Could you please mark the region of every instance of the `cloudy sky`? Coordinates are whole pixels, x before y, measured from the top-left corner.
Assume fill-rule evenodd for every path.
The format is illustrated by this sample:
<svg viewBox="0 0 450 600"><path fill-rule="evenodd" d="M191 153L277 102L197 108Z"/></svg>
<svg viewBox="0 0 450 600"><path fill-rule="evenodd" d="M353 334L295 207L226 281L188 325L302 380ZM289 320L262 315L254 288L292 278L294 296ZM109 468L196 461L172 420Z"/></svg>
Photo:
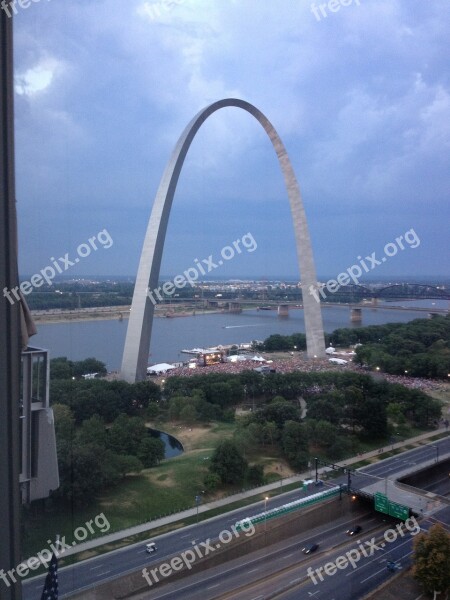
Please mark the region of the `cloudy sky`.
<svg viewBox="0 0 450 600"><path fill-rule="evenodd" d="M281 136L291 158L302 192L319 277L336 275L367 255L384 256L384 246L412 229L421 245L407 243L370 273L375 278L449 275L450 169L449 0L344 0L333 13L326 4L304 0L40 0L25 8L18 8L14 19L16 91L16 169L21 275L36 273L67 253L73 258L79 245L106 228L114 243L110 248L100 247L71 267L66 275L135 275L152 204L164 167L183 128L198 111L215 100L234 96L251 102L267 115ZM253 117L238 108L225 108L211 116L200 129L188 153L174 200L161 273L175 275L190 267L196 258L216 257L222 248L250 232L258 245L257 250L236 256L214 272L215 276L281 277L298 275L288 200L273 148L261 127Z"/></svg>

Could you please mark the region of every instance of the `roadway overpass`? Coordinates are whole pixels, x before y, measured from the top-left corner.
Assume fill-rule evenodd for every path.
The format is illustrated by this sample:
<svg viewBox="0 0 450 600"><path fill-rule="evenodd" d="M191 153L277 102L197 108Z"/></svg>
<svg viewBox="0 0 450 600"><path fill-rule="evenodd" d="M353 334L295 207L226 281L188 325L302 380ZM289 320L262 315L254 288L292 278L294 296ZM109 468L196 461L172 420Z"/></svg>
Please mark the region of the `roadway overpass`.
<svg viewBox="0 0 450 600"><path fill-rule="evenodd" d="M265 504L263 500L251 506L236 510L152 539L158 546L157 556L145 554L144 542L129 545L119 550L70 566L59 568L60 598L73 596L84 600L104 598L110 599L119 597L126 598L133 588L137 592L142 584L141 569L145 566L150 567L192 548L192 541L198 544L203 540L216 539L221 531L226 530L243 518L263 512ZM327 518L325 509L319 508L319 520L314 522L311 511L307 519L300 519L303 512L299 511L293 522L304 523L308 529L296 532L290 521L281 538L274 531L278 525L273 520L264 532L264 524L259 526L259 541L251 552L261 552L265 558L274 556L269 546L274 543L297 564L299 556L298 545L312 536L309 530L314 524L325 546L334 544L331 534L342 540L346 528L357 520L368 520L363 532L373 527L383 527L383 520L391 518L381 513L377 513L362 502L362 511L345 496L345 501L351 505L347 512L339 508L339 499L335 499ZM450 441L448 437L423 447L413 449L356 471L352 478L353 489L364 491L376 482L388 481L389 493L393 493L394 484L390 483L408 471L417 470L428 464L434 464L437 456L437 446L440 460L450 454ZM268 510L312 493L298 489L268 500ZM43 580L43 576L24 582L24 600L34 600L38 590L42 590ZM239 560L241 566L248 565L241 575L247 583L266 572L266 567L255 567L253 574L248 566L250 559L246 555ZM409 504L425 516L436 516L444 503L426 506L423 514L413 501ZM141 598L164 597L166 585L157 589L157 596L149 595L149 591ZM220 592L223 588L221 583L214 582L208 594ZM198 588L190 588L189 577L176 584L186 587L186 593ZM333 484L347 482L347 473L332 480ZM221 562L220 569L223 576L228 570L228 562ZM204 572L197 575L203 583L207 578ZM407 502L407 494L397 499ZM202 594L202 600L215 597ZM177 595L177 599L190 596Z"/></svg>

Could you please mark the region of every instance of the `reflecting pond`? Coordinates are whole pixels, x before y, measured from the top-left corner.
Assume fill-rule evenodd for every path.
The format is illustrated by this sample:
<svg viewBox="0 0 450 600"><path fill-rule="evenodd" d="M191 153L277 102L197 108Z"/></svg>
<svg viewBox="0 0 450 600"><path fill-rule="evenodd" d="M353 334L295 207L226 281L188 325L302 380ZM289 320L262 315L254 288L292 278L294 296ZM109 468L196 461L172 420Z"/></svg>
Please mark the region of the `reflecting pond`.
<svg viewBox="0 0 450 600"><path fill-rule="evenodd" d="M163 441L165 446L165 458L171 458L179 455L185 451L182 444L178 439L171 435L165 432L149 428L148 427L149 434L153 437L157 438Z"/></svg>

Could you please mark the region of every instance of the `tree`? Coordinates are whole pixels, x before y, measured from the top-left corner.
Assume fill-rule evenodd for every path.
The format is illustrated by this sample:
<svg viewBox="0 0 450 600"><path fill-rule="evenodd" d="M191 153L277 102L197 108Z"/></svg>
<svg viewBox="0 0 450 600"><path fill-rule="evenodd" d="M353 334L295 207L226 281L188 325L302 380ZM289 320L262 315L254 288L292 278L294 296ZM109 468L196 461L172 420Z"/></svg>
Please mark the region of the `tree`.
<svg viewBox="0 0 450 600"><path fill-rule="evenodd" d="M69 407L61 404L54 404L53 408L55 423L55 432L57 444L64 443L71 443L75 433L75 421L73 413Z"/></svg>
<svg viewBox="0 0 450 600"><path fill-rule="evenodd" d="M50 380L59 379L71 379L73 375L73 363L66 358L68 357L58 357L50 361Z"/></svg>
<svg viewBox="0 0 450 600"><path fill-rule="evenodd" d="M169 402L169 420L175 420L179 418L180 412L182 409L186 399L180 396L173 396Z"/></svg>
<svg viewBox="0 0 450 600"><path fill-rule="evenodd" d="M147 438L149 434L143 420L138 417L131 417L121 414L114 422L109 431L108 444L111 449L118 454L137 456L138 451L142 440Z"/></svg>
<svg viewBox="0 0 450 600"><path fill-rule="evenodd" d="M421 533L416 536L413 543L413 567L412 572L414 577L419 580L427 593L439 592L440 597L444 597L450 590L450 534L446 532L442 526L434 524L427 533Z"/></svg>
<svg viewBox="0 0 450 600"><path fill-rule="evenodd" d="M403 407L400 403L392 402L387 405L386 411L388 419L395 425L401 425L405 423L405 419L403 411L404 411Z"/></svg>
<svg viewBox="0 0 450 600"><path fill-rule="evenodd" d="M219 475L210 472L205 475L203 483L205 488L208 492L212 492L216 490L219 486L221 482Z"/></svg>
<svg viewBox="0 0 450 600"><path fill-rule="evenodd" d="M272 422L273 421L268 421L265 425L265 435L269 442L269 444L273 446L275 442L279 439L280 435L279 429L277 427L276 423Z"/></svg>
<svg viewBox="0 0 450 600"><path fill-rule="evenodd" d="M286 421L299 421L300 419L298 410L292 403L281 398L282 399L275 399L268 405L261 410L257 411L257 417L260 417L260 421L267 421L274 422L280 430Z"/></svg>
<svg viewBox="0 0 450 600"><path fill-rule="evenodd" d="M197 419L197 412L195 408L192 404L186 404L181 410L179 416L180 420L185 423L189 425L193 424Z"/></svg>
<svg viewBox="0 0 450 600"><path fill-rule="evenodd" d="M154 402L150 402L147 407L145 411L145 417L150 420L154 420L158 418L160 411L159 404Z"/></svg>
<svg viewBox="0 0 450 600"><path fill-rule="evenodd" d="M263 465L253 465L248 468L247 475L247 480L250 485L256 486L261 485L265 483L264 470Z"/></svg>
<svg viewBox="0 0 450 600"><path fill-rule="evenodd" d="M146 408L149 404L149 402L155 402L161 400L161 390L159 386L152 381L140 381L132 384L131 388L132 388L131 392L133 396L133 405L137 408Z"/></svg>
<svg viewBox="0 0 450 600"><path fill-rule="evenodd" d="M321 420L326 420L333 424L337 424L341 415L342 411L338 405L330 399L327 398L321 399L320 398L315 401L308 403L307 417L312 419Z"/></svg>
<svg viewBox="0 0 450 600"><path fill-rule="evenodd" d="M211 458L209 468L210 472L218 475L222 483L237 484L242 483L246 474L248 466L247 462L238 449L235 443L229 440L226 440L219 443L214 452Z"/></svg>
<svg viewBox="0 0 450 600"><path fill-rule="evenodd" d="M138 448L137 456L145 468L150 468L156 466L165 456L165 446L162 440L149 436L148 436L142 440Z"/></svg>
<svg viewBox="0 0 450 600"><path fill-rule="evenodd" d="M119 455L115 454L112 458L112 462L114 467L119 475L123 478L130 473L138 473L142 470L143 466L142 462L138 458L134 456L126 455Z"/></svg>
<svg viewBox="0 0 450 600"><path fill-rule="evenodd" d="M284 426L282 436L283 449L286 457L293 467L300 469L308 465L308 448L307 439L303 425L294 421L287 421Z"/></svg>
<svg viewBox="0 0 450 600"><path fill-rule="evenodd" d="M105 483L102 465L99 461L95 449L91 446L81 446L75 443L69 452L59 456L58 455L60 479L60 487L56 490L56 494L65 498L73 502L74 504L85 505L89 504L102 489Z"/></svg>
<svg viewBox="0 0 450 600"><path fill-rule="evenodd" d="M107 433L104 421L98 415L94 415L89 419L85 420L77 432L77 441L82 445L92 445L102 450L106 449L107 443Z"/></svg>
<svg viewBox="0 0 450 600"><path fill-rule="evenodd" d="M80 361L73 362L73 376L80 376L84 374L93 373L97 373L100 375L104 375L108 372L104 363L96 359L91 357L84 360Z"/></svg>
<svg viewBox="0 0 450 600"><path fill-rule="evenodd" d="M356 417L359 423L364 429L363 433L366 438L375 439L386 437L388 431L387 426L387 419L385 405L381 403L376 399L366 399L356 412Z"/></svg>
<svg viewBox="0 0 450 600"><path fill-rule="evenodd" d="M337 428L330 422L323 420L312 420L308 419L305 424L307 427L308 439L311 443L322 447L323 448L327 448L331 446L336 442L337 436Z"/></svg>

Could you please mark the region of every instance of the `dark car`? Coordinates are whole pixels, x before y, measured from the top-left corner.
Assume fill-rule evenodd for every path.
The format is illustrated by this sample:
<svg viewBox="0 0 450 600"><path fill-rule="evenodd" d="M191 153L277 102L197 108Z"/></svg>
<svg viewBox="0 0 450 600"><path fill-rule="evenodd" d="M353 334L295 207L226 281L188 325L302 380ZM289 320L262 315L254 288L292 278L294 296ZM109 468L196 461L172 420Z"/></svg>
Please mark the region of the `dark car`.
<svg viewBox="0 0 450 600"><path fill-rule="evenodd" d="M302 552L307 555L312 553L316 551L319 547L319 544L315 543L308 545L303 548L302 547Z"/></svg>
<svg viewBox="0 0 450 600"><path fill-rule="evenodd" d="M362 531L362 527L359 525L357 525L346 531L347 535L352 536L356 535Z"/></svg>

